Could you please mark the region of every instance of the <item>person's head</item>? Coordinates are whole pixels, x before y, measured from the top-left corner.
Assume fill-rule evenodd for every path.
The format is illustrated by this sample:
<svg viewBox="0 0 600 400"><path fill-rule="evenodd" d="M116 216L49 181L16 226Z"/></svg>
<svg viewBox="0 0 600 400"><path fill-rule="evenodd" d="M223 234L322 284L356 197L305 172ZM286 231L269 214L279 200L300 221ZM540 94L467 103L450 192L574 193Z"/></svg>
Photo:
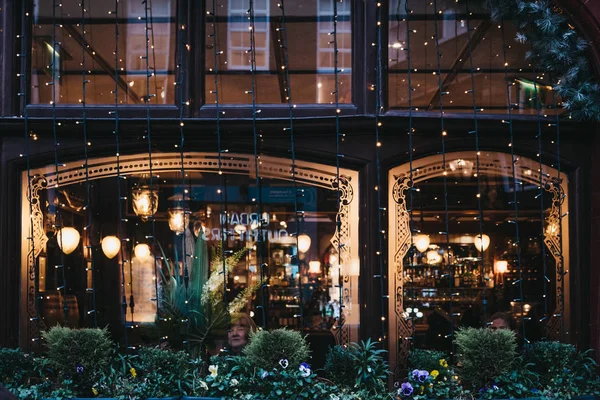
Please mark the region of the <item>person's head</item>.
<svg viewBox="0 0 600 400"><path fill-rule="evenodd" d="M254 332L256 330L256 326L253 320L246 314L240 314L232 316L231 325L228 335L228 342L231 353L240 353L243 348L245 347L249 340L250 332Z"/></svg>
<svg viewBox="0 0 600 400"><path fill-rule="evenodd" d="M510 317L507 313L501 312L497 312L490 317L488 321L488 325L489 329L494 330L502 329L511 330L512 328L512 321Z"/></svg>

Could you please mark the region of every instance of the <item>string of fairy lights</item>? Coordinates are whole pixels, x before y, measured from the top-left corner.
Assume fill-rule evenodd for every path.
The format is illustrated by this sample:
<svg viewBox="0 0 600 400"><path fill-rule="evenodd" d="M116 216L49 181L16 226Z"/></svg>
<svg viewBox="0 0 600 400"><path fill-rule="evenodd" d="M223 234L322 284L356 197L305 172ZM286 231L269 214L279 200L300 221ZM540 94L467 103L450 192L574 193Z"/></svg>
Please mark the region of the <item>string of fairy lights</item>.
<svg viewBox="0 0 600 400"><path fill-rule="evenodd" d="M291 173L293 185L294 199L294 211L295 233L296 249L300 248L299 240L300 232L302 231L301 226L304 222L304 211L299 209L299 198L304 196L304 190L298 187L296 167L296 150L294 126L294 110L295 106L292 101L292 97L290 75L289 50L288 45L285 7L284 0L280 0L278 6L281 12L281 27L275 30L281 34L278 42L283 54L283 63L282 67L285 74L285 98L287 103L289 114L289 126L282 129L289 132L291 163ZM299 313L294 316L300 318L300 327L304 329L304 300L301 275L302 267L306 267L305 261L300 259L300 255L298 250L299 286Z"/></svg>
<svg viewBox="0 0 600 400"><path fill-rule="evenodd" d="M153 28L151 25L152 22L149 15L152 7L148 2L150 0L141 0L141 4L144 10L145 36L145 53L142 57L145 61L145 68L146 72L145 77L146 94L144 96L144 100L146 111L146 130L145 135L147 140L148 150L149 182L152 202L154 202L154 192L158 189L154 187L154 181L152 149L151 120L151 109L150 105L151 99L156 97L156 93L150 93L150 78L154 76L155 72L150 73L150 32ZM151 223L151 235L146 235L145 239L151 239L151 252L153 259L153 277L154 281L155 295L151 300L156 303L156 314L158 319L160 312L158 280L158 258L156 255L157 242L156 237L156 222L153 214L149 219ZM130 306L132 313L132 325L134 324L133 313L134 308L133 295L132 291ZM150 206L154 209L154 203Z"/></svg>
<svg viewBox="0 0 600 400"><path fill-rule="evenodd" d="M120 144L121 146L120 131L119 98L119 83L120 79L119 70L119 43L120 37L119 22L120 0L115 0L114 9L110 14L114 14L115 22L115 49L114 53L115 59L114 74L115 87L112 92L114 95L114 110L108 112L114 116L114 130L116 170L117 210L117 218L119 249L119 268L121 280L120 284L121 298L121 314L124 329L123 334L123 344L125 348L129 347L128 339L127 314L128 305L127 300L126 281L125 272L127 263L131 264L131 259L128 260L127 249L131 241L125 235L124 222L128 222L123 213L123 202L127 202L127 196L122 196L122 181L127 178L121 174L121 163Z"/></svg>
<svg viewBox="0 0 600 400"><path fill-rule="evenodd" d="M185 139L184 124L184 109L190 105L190 100L184 100L184 85L185 79L184 56L187 52L188 44L185 37L186 27L184 20L183 3L180 4L178 28L179 42L178 50L179 56L177 66L177 80L175 85L178 94L179 112L179 119L178 123L179 129L180 141L177 147L179 148L181 183L181 202L174 211L180 214L183 226L183 231L174 233L177 236L181 236L182 250L182 256L183 278L185 297L184 306L184 317L185 329L183 341L184 346L189 352L190 316L190 306L189 302L190 298L189 289L190 278L189 263L193 258L194 254L188 254L187 243L188 228L190 211L185 206L187 199L192 196L186 188L186 174L184 152ZM152 46L154 55L156 46ZM177 256L175 262L179 262ZM194 272L198 274L199 270ZM200 236L199 240L203 240Z"/></svg>
<svg viewBox="0 0 600 400"><path fill-rule="evenodd" d="M484 219L481 194L482 193L481 172L481 163L480 158L481 154L480 147L480 137L478 116L478 112L484 110L477 107L477 98L475 88L475 69L473 61L473 54L472 31L469 17L471 14L469 7L469 0L465 0L465 11L467 16L466 21L468 50L469 54L469 66L471 89L465 91L466 94L470 93L472 98L473 116L474 129L468 133L474 135L475 149L476 175L477 181L477 204L479 233L478 235L480 246L477 250L479 251L480 265L480 270L481 282L483 282L482 298L483 316L486 322L487 306L485 274L485 260L483 235L484 229Z"/></svg>
<svg viewBox="0 0 600 400"><path fill-rule="evenodd" d="M93 325L96 329L98 325L96 307L96 288L95 279L96 273L92 242L92 227L93 217L91 203L91 183L89 178L88 149L91 144L88 139L87 120L87 103L86 105L87 85L91 81L87 79L86 60L86 34L85 15L87 11L85 7L85 0L81 0L80 6L81 10L81 35L84 45L81 49L82 96L80 102L82 106L82 118L81 122L83 130L83 143L85 163L84 165L85 175L86 197L86 203L83 209L86 213L86 225L83 229L86 234L84 249L84 259L89 258L90 262L86 267L86 275L91 273L91 287L86 288L86 293L91 293L92 299L92 309L87 311L87 314L93 316Z"/></svg>
<svg viewBox="0 0 600 400"><path fill-rule="evenodd" d="M387 338L386 329L386 310L385 306L386 300L390 297L385 294L384 285L384 264L383 260L385 235L385 231L383 225L386 209L382 204L381 195L381 166L381 148L382 144L380 136L380 129L382 125L381 118L381 114L383 110L383 66L382 26L383 8L381 2L377 2L376 15L376 52L377 56L376 73L376 84L372 87L375 91L376 106L375 115L375 153L377 197L377 223L378 237L376 252L378 271L373 277L378 280L381 297L380 306L381 310L380 325L381 330L379 340L385 348Z"/></svg>
<svg viewBox="0 0 600 400"><path fill-rule="evenodd" d="M450 221L448 195L448 175L447 166L446 143L447 132L445 126L444 102L443 97L449 93L443 86L441 67L441 59L442 55L440 47L438 23L442 12L438 12L437 0L433 0L434 13L435 17L434 26L434 36L436 49L437 69L438 86L439 96L440 123L441 137L442 173L444 205L444 231L439 233L445 237L445 246L447 257L443 258L444 266L443 265L444 272L443 276L449 276L449 290L451 294L451 300L449 304L449 312L451 319L460 314L454 312L452 299L454 279L454 272L452 266L452 262L450 238ZM450 324L450 329L449 338L454 338L454 324ZM454 346L452 346L451 356L454 354Z"/></svg>
<svg viewBox="0 0 600 400"><path fill-rule="evenodd" d="M413 96L411 59L411 38L413 31L410 25L410 16L413 12L409 7L409 1L406 0L405 5L406 33L406 45L401 51L406 51L407 69L408 114L408 143L409 169L409 180L408 184L409 190L409 197L407 207L407 211L409 218L409 229L411 236L420 231L414 227L414 221L413 214L414 202L413 157L414 130L413 111ZM415 345L415 321L409 316L411 335L407 339L411 348ZM412 273L410 274L411 286L414 289L414 269L415 271L414 257L410 257L410 266ZM416 292L411 289L409 298L410 304L415 304L416 300ZM411 251L415 251L414 244Z"/></svg>
<svg viewBox="0 0 600 400"><path fill-rule="evenodd" d="M340 165L342 156L341 151L341 142L344 136L340 130L340 115L341 111L339 103L339 73L341 72L339 66L338 26L338 0L333 0L333 29L332 33L333 37L334 53L334 72L335 88L334 92L335 112L336 164L336 180L335 184L336 194L336 209L340 211L341 201L341 184ZM338 275L339 302L340 312L337 325L338 343L342 343L345 312L344 307L343 288L344 276L342 268L342 249L345 243L342 243L341 232L342 222L339 213L336 216L337 265Z"/></svg>
<svg viewBox="0 0 600 400"><path fill-rule="evenodd" d="M224 113L220 108L219 93L219 57L225 53L218 48L217 9L217 0L212 0L212 10L206 12L213 20L212 27L212 31L209 35L213 40L213 69L214 89L209 92L215 96L215 118L217 145L219 185L217 192L219 195L219 206L220 210L219 215L221 234L220 238L221 244L221 257L223 280L224 285L223 292L223 299L225 306L226 313L225 317L226 326L229 320L227 289L227 265L225 256L228 254L226 248L227 243L228 227L227 193L226 178L223 173L223 154L229 151L223 148L222 143L221 118ZM265 309L263 299L263 310Z"/></svg>
<svg viewBox="0 0 600 400"><path fill-rule="evenodd" d="M56 103L57 99L56 96L58 81L60 78L57 63L57 53L56 49L59 44L57 40L56 29L57 26L56 9L61 6L54 0L52 6L52 20L53 24L52 31L52 56L51 67L52 77L51 81L46 82L46 86L50 86L52 93L52 99L51 103L52 107L52 118L54 154L55 183L54 188L58 189L60 179L58 155L58 149L59 147L57 127L62 123L57 122ZM59 263L55 265L55 269L59 271L60 281L56 289L62 297L62 307L65 323L69 318L69 308L67 300L67 286L65 270L65 254L61 251ZM64 237L63 233L63 217L60 208L60 203L54 205L55 213L55 227L57 230L57 242L61 250L65 244L63 242ZM58 196L57 189L55 195Z"/></svg>
<svg viewBox="0 0 600 400"><path fill-rule="evenodd" d="M265 282L267 265L264 261L264 243L263 228L270 222L264 220L263 215L262 188L262 180L260 176L260 168L261 162L259 152L259 145L260 137L257 127L257 119L258 115L261 111L257 106L257 89L256 74L257 70L256 63L256 43L255 32L256 28L255 21L255 4L253 0L249 0L248 16L249 22L249 35L250 47L248 51L250 58L251 89L244 92L251 95L252 125L253 149L256 196L255 205L260 221L258 229L258 234L256 238L257 255L257 264L260 265L261 275L260 279L263 288L262 295L262 301L263 329L266 329L266 298L268 298L268 286Z"/></svg>
<svg viewBox="0 0 600 400"><path fill-rule="evenodd" d="M27 187L28 209L30 225L27 238L28 246L27 258L28 262L27 268L31 271L33 268L34 284L34 307L35 313L29 317L29 321L33 323L36 329L35 336L30 339L34 343L39 342L42 337L41 332L45 325L41 318L41 310L40 277L38 265L36 258L36 250L34 236L35 235L33 221L33 197L32 178L30 149L34 134L30 133L27 105L28 71L27 70L28 56L28 41L27 30L23 30L23 34L16 35L20 42L20 52L16 54L22 61L20 66L21 70L16 76L20 78L21 88L17 96L22 100L20 104L24 123L24 142L25 152L20 156L25 158L27 174ZM27 26L29 18L28 5L26 3L23 20Z"/></svg>

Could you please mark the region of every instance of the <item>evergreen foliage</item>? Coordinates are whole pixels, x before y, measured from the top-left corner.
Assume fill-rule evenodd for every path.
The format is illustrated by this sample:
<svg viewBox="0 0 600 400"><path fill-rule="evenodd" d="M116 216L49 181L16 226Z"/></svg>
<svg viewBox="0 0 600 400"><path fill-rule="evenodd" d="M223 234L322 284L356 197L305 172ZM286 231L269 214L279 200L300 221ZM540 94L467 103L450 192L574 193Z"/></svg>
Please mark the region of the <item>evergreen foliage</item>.
<svg viewBox="0 0 600 400"><path fill-rule="evenodd" d="M310 351L308 346L304 338L299 332L288 330L284 328L270 331L259 331L251 333L250 342L244 349L243 353L247 356L249 361L258 368L266 370L271 370L275 368L280 368L280 360L287 360L289 368L296 370L303 362L309 359Z"/></svg>
<svg viewBox="0 0 600 400"><path fill-rule="evenodd" d="M489 329L466 328L456 332L456 341L461 365L460 372L461 379L465 386L478 390L494 382L498 377L511 371L515 366L517 359L517 344L515 334L512 330L498 330L494 331Z"/></svg>
<svg viewBox="0 0 600 400"><path fill-rule="evenodd" d="M548 0L531 1L527 0L484 0L484 5L491 13L493 21L512 20L518 29L517 41L529 43L531 50L527 53L527 57L538 71L546 70L550 73L554 90L562 99L562 107L570 111L573 118L582 120L587 119L600 120L600 88L591 70L586 53L588 42L578 35L565 16L560 14L553 8Z"/></svg>

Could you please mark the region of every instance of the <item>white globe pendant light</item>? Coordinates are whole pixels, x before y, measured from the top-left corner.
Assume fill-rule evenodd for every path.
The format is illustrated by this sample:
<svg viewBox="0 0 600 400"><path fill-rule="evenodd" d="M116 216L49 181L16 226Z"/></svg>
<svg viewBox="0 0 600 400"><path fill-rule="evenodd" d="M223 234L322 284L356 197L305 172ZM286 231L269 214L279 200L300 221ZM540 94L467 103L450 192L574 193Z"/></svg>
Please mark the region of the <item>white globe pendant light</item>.
<svg viewBox="0 0 600 400"><path fill-rule="evenodd" d="M102 239L101 246L102 250L106 257L110 259L114 258L118 254L120 250L121 245L121 241L115 236L107 236Z"/></svg>
<svg viewBox="0 0 600 400"><path fill-rule="evenodd" d="M490 238L488 235L482 234L484 235L477 235L474 240L474 244L477 250L481 252L486 251L489 246L490 242Z"/></svg>
<svg viewBox="0 0 600 400"><path fill-rule="evenodd" d="M430 239L428 235L422 234L420 234L413 237L413 242L418 251L422 253L425 252L428 248L430 244Z"/></svg>
<svg viewBox="0 0 600 400"><path fill-rule="evenodd" d="M63 251L64 254L70 254L78 247L80 239L80 235L78 231L74 228L70 227L64 227L57 232L57 240L59 248Z"/></svg>

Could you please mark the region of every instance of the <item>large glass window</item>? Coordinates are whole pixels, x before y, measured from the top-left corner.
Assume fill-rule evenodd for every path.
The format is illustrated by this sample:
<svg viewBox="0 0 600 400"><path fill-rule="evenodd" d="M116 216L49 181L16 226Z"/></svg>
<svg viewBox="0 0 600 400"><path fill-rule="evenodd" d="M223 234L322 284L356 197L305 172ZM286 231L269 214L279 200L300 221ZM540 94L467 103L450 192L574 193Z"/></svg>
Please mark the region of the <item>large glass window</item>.
<svg viewBox="0 0 600 400"><path fill-rule="evenodd" d="M127 179L116 179L112 161L97 161L89 173L97 178L90 181L90 202L87 198L88 187L80 172L81 162L68 164L60 176L61 186L54 188L54 168L45 169L30 183L35 194L34 213L36 265L40 296L39 309L29 307L28 314L40 313L47 327L57 323L80 327L94 324L116 327L126 324L142 328L135 340L157 340L155 323L158 316L158 331L165 328L161 321L179 320L185 313L185 305L177 303L178 295L188 299L192 314L206 309L199 299L213 301L216 308L223 306L223 268L226 267L226 299L230 314L248 313L260 327L265 322L269 328L289 327L309 333L328 334L343 312L349 339L358 337L358 277L359 273L357 236L358 206L352 196L358 175L350 171L344 174L344 205L338 210L337 192L331 189L336 169L307 163L296 170L305 177L295 185L288 178L290 161L262 158L266 162L260 187L256 186L251 158L233 155L225 161L227 174L219 175L214 169L216 156L199 155L188 159L184 178L178 167L179 155L152 158L157 164L152 182L143 166L144 156L122 157L122 169L127 172ZM169 336L173 345L181 345L181 336L162 332L160 337ZM122 295L127 301L127 319L122 319ZM22 221L28 224L29 206L25 202ZM23 285L34 285L34 277L28 274ZM338 240L344 243L342 255L338 254ZM342 215L340 229L336 231L337 215ZM204 333L199 330L189 334L200 336ZM24 290L35 290L33 286L24 286ZM24 240L25 250L32 244ZM118 216L119 204L123 214ZM114 329L117 336L123 331Z"/></svg>
<svg viewBox="0 0 600 400"><path fill-rule="evenodd" d="M149 39L148 43L149 93L147 93L146 37L145 3L133 1L119 2L118 14L115 13L114 2L87 2L84 16L85 34L82 30L82 14L80 2L76 0L66 0L59 2L36 0L33 7L32 48L30 102L34 104L79 104L82 100L82 68L85 63L87 85L85 101L89 104L115 104L114 89L118 83L119 104L144 104L144 96L150 93L150 104L174 104L175 36L176 23L175 0L155 0L147 3ZM115 43L116 15L119 25L118 62L115 58L116 41ZM85 49L85 61L81 60ZM118 79L114 70L118 69Z"/></svg>
<svg viewBox="0 0 600 400"><path fill-rule="evenodd" d="M390 299L392 350L395 357L409 346L409 335L415 347L451 350L453 328L486 326L491 316L498 312L507 313L521 342L525 336L531 341L540 340L548 335L556 340L565 339L569 331L569 283L560 266L562 257L566 269L569 265L568 227L567 177L544 165L541 178L539 162L520 157L513 163L511 154L481 152L478 177L476 152L447 153L445 169L440 155L413 161L413 190L409 189L410 174L408 165L390 170L390 253L390 293L395 293L395 299ZM540 193L540 178L544 190ZM514 180L512 169L514 163L515 168Z"/></svg>
<svg viewBox="0 0 600 400"><path fill-rule="evenodd" d="M337 32L339 87L339 103L352 103L352 89L351 85L352 45L351 0L315 0L299 2L289 2L285 4L285 15L287 50L283 46L282 13L275 0L254 1L256 69L256 99L258 103L277 104L286 103L285 57L288 52L292 102L300 104L335 104L334 16L337 9ZM216 0L217 16L206 13L205 88L206 104L214 103L215 77L213 23L217 24L217 52L224 52L218 56L219 102L229 104L248 104L253 100L248 93L252 87L249 18L249 2L245 0ZM208 5L207 11L213 11Z"/></svg>
<svg viewBox="0 0 600 400"><path fill-rule="evenodd" d="M516 41L517 31L510 20L504 22L504 39L501 25L490 21L488 12L476 1L469 2L468 13L464 3L451 0L437 1L437 14L433 2L408 1L394 0L390 2L388 41L388 100L390 109L405 110L409 109L408 58L410 54L410 75L413 112L440 111L439 79L442 79L443 109L447 112L474 113L473 96L474 91L477 112L492 113L506 113L508 104L507 97L507 78L509 83L511 106L515 114L537 114L535 89L539 95L542 115L555 113L554 100L558 104L561 100L552 98L549 77L540 66L532 66L526 56L529 49L528 44ZM438 75L438 49L440 56L440 70ZM436 19L439 49L436 45ZM472 57L473 79L471 75L471 59ZM506 63L508 77L504 76ZM506 44L506 60L503 56ZM410 45L407 37L410 33Z"/></svg>

